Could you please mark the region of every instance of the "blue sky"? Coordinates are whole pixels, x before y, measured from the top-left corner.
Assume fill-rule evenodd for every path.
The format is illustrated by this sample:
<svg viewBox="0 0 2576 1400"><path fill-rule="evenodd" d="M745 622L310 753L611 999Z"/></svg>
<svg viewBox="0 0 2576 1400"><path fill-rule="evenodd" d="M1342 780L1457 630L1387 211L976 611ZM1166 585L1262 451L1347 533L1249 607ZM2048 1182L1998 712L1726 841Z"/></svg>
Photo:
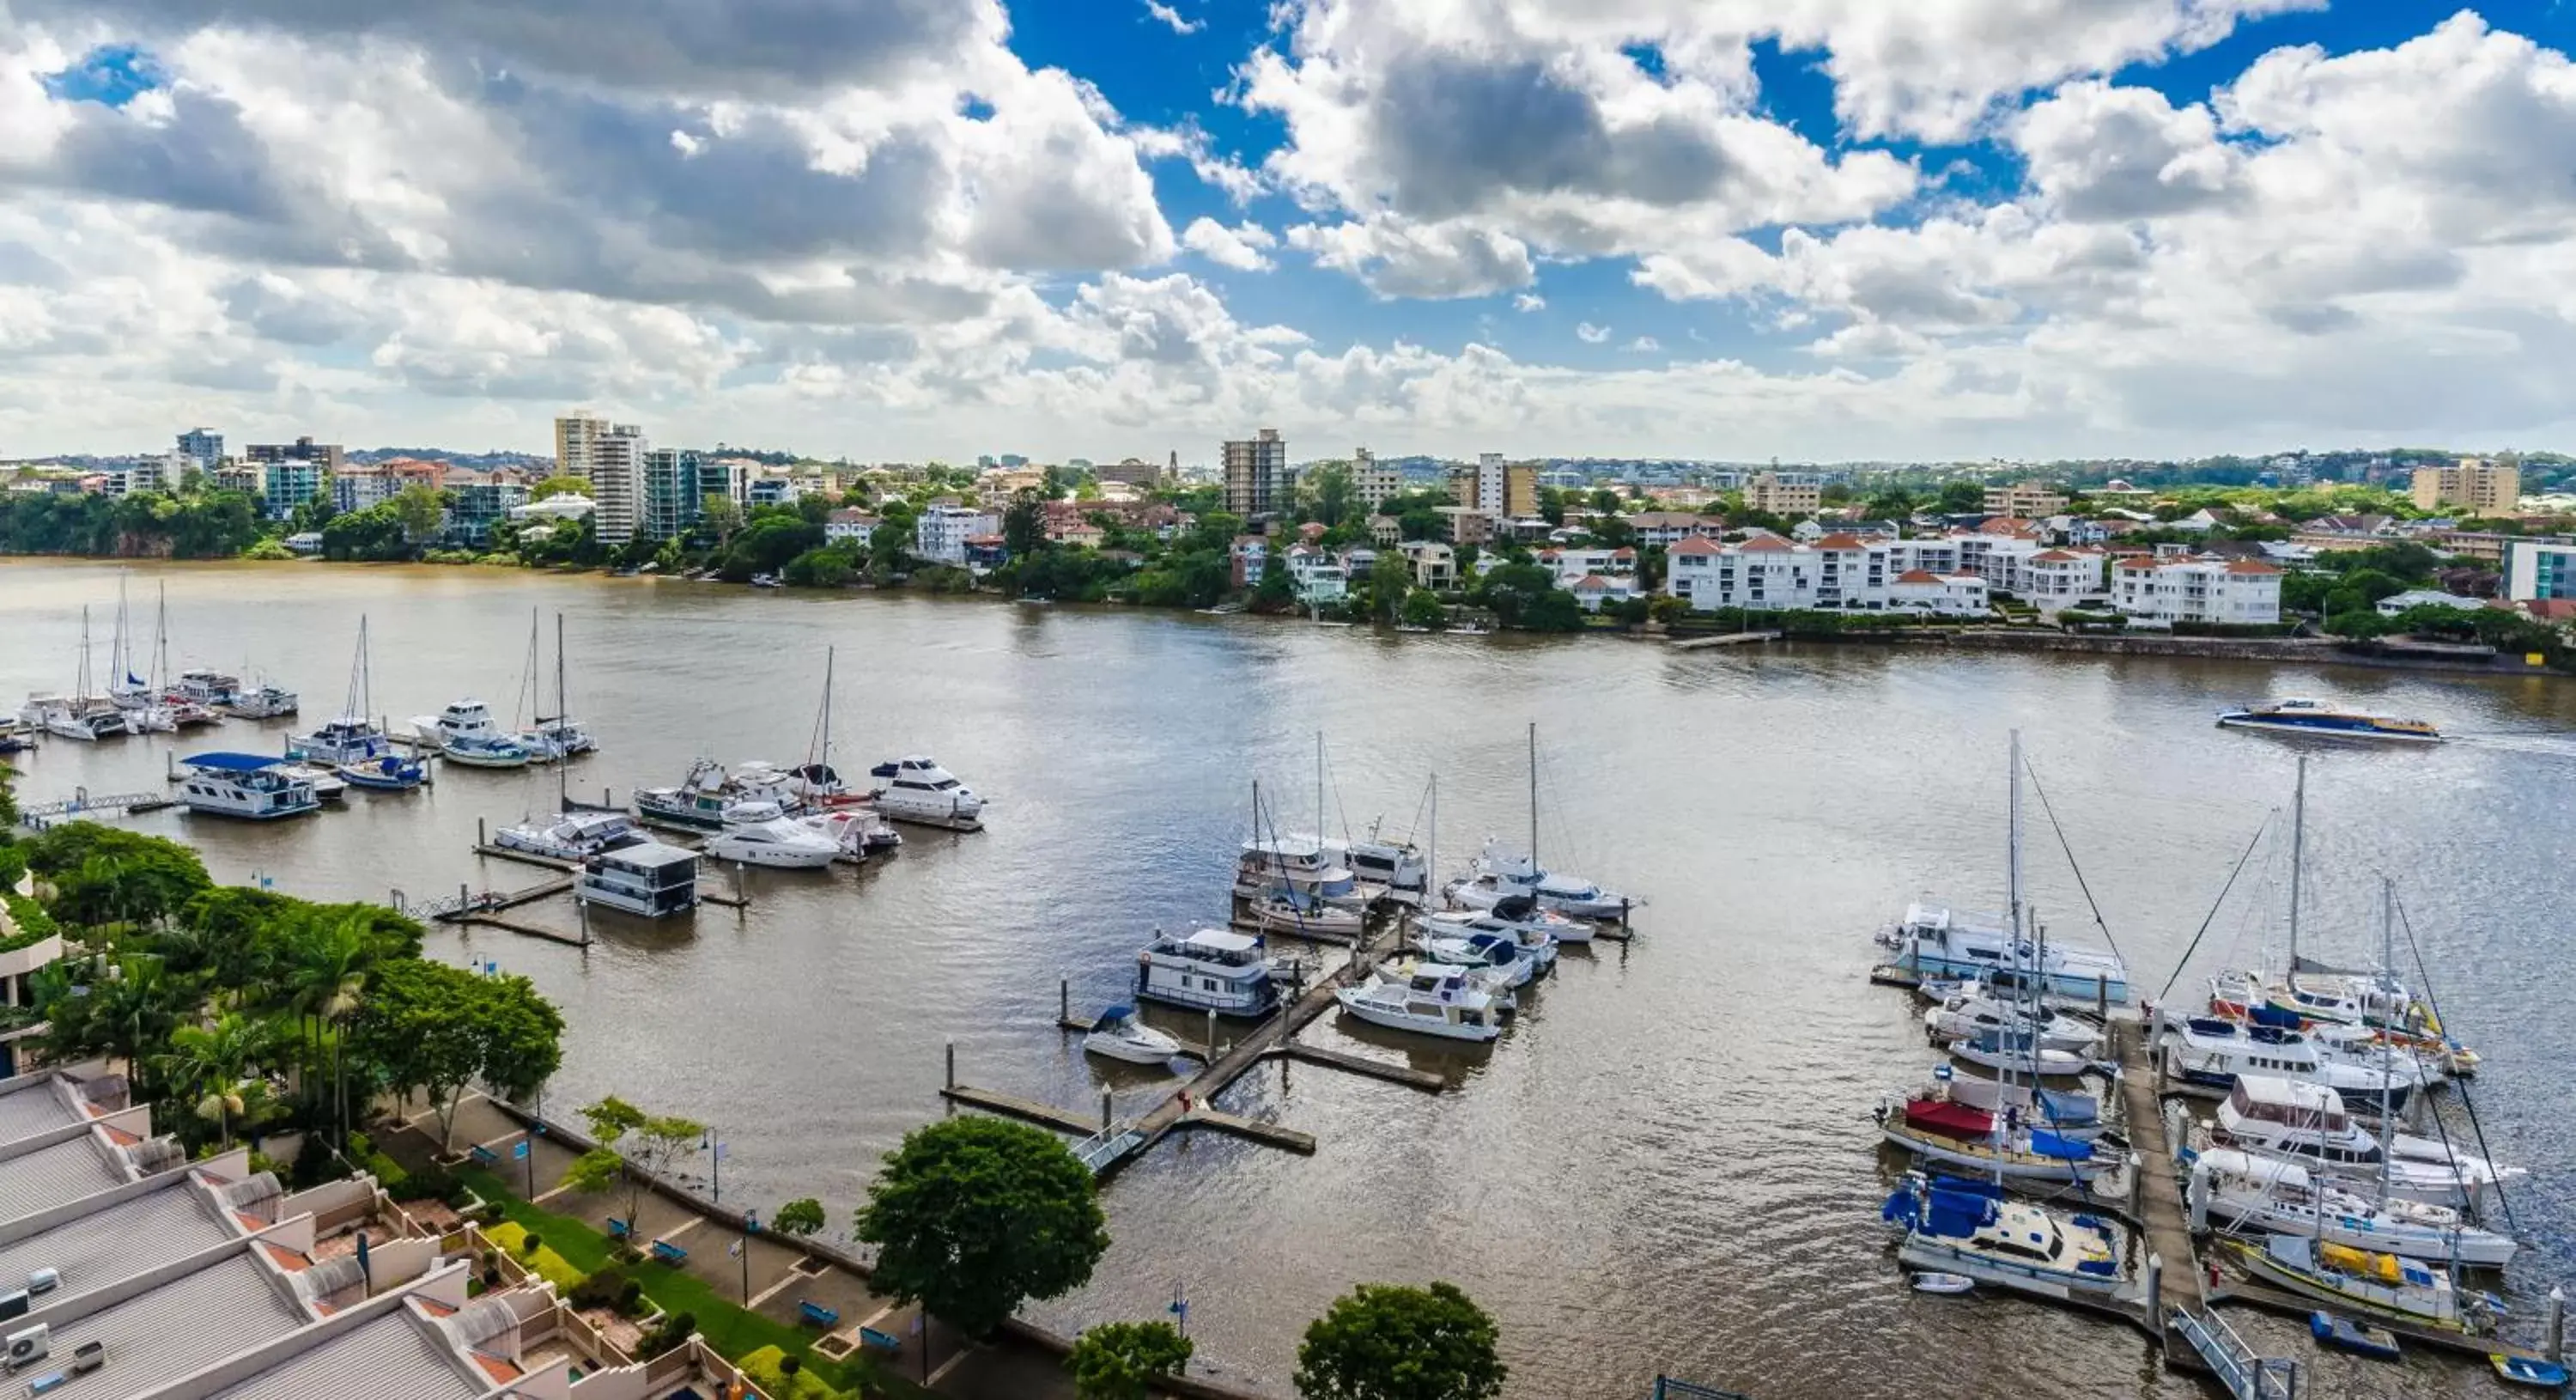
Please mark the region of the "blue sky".
<svg viewBox="0 0 2576 1400"><path fill-rule="evenodd" d="M2163 454L2376 441L2567 445L2576 391L2542 368L2576 354L2576 313L2547 289L2576 284L2576 22L2549 0L2446 6L2301 0L2020 0L1876 9L1802 0L1631 0L1613 24L1587 0L1097 0L1005 10L997 0L574 0L507 20L478 4L241 0L214 16L184 0L20 0L0 26L0 449L132 450L188 422L366 440L535 445L553 414L576 404L636 418L670 441L785 439L840 456L1213 454L1218 438L1276 424L1308 450L1508 451L1808 459Z"/></svg>

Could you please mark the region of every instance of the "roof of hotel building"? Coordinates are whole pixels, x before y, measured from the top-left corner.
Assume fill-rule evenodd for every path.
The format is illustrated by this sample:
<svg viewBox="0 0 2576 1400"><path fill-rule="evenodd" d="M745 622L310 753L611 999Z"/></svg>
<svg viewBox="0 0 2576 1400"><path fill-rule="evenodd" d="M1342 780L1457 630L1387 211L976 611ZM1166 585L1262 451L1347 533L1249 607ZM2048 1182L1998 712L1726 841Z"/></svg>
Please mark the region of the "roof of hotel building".
<svg viewBox="0 0 2576 1400"><path fill-rule="evenodd" d="M73 1091L67 1081L49 1075L41 1077L30 1076L0 1093L0 1143L14 1142L87 1120L89 1114L72 1102Z"/></svg>
<svg viewBox="0 0 2576 1400"><path fill-rule="evenodd" d="M467 1370L463 1358L438 1327L407 1305L311 1348L254 1377L212 1394L208 1400L304 1400L319 1396L363 1396L367 1400L473 1400L520 1376L516 1368L497 1358L489 1359L490 1374L479 1376Z"/></svg>
<svg viewBox="0 0 2576 1400"><path fill-rule="evenodd" d="M0 1220L18 1220L124 1183L129 1179L121 1166L115 1162L93 1134L0 1161Z"/></svg>
<svg viewBox="0 0 2576 1400"><path fill-rule="evenodd" d="M1815 542L1816 546L1821 549L1842 550L1855 550L1868 548L1867 542L1854 535L1847 533L1837 533L1824 536Z"/></svg>
<svg viewBox="0 0 2576 1400"><path fill-rule="evenodd" d="M1775 535L1765 533L1753 535L1741 543L1740 548L1747 551L1783 552L1792 550L1795 546Z"/></svg>
<svg viewBox="0 0 2576 1400"><path fill-rule="evenodd" d="M75 1400L121 1400L149 1393L243 1351L274 1341L315 1320L291 1298L281 1278L251 1253L243 1252L163 1283L121 1302L52 1327L51 1354L64 1357L93 1340L102 1343L110 1362L105 1369L65 1387L62 1394ZM46 1321L44 1308L30 1314L30 1321Z"/></svg>
<svg viewBox="0 0 2576 1400"><path fill-rule="evenodd" d="M2053 563L2076 562L2082 559L2083 555L2063 550L2051 549L2032 556L2030 562L2037 563Z"/></svg>
<svg viewBox="0 0 2576 1400"><path fill-rule="evenodd" d="M1667 551L1668 555L1713 555L1723 552L1719 543L1702 536L1691 536L1676 542Z"/></svg>

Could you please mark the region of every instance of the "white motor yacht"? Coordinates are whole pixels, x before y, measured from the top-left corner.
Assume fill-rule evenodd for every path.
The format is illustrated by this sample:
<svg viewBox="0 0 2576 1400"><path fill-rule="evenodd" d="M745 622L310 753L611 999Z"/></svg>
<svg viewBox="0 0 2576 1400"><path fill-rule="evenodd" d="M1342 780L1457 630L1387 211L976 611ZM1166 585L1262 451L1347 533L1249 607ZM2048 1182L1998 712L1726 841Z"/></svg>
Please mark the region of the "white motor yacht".
<svg viewBox="0 0 2576 1400"><path fill-rule="evenodd" d="M1239 854L1234 893L1243 899L1258 899L1285 891L1300 902L1356 910L1365 907L1368 899L1352 870L1333 861L1325 844L1312 836L1298 834L1244 842Z"/></svg>
<svg viewBox="0 0 2576 1400"><path fill-rule="evenodd" d="M1513 942L1531 962L1534 975L1542 975L1554 969L1558 956L1558 926L1581 930L1582 937L1575 941L1589 941L1590 924L1533 909L1529 918L1511 918L1497 911L1447 910L1414 915L1413 926L1417 936L1471 939L1480 935L1499 937Z"/></svg>
<svg viewBox="0 0 2576 1400"><path fill-rule="evenodd" d="M315 812L321 803L310 780L288 774L282 761L266 754L204 753L180 761L187 773L178 786L177 801L194 812L263 821Z"/></svg>
<svg viewBox="0 0 2576 1400"><path fill-rule="evenodd" d="M2168 1021L2156 1042L2170 1079L2207 1097L2224 1097L2242 1074L2256 1074L2320 1084L2342 1095L2346 1103L2364 1105L2372 1112L2402 1112L2413 1093L2426 1085L2419 1066L2391 1054L2386 1065L2347 1062L2340 1049L2332 1052L2303 1032L2262 1025L2249 1026L2216 1017L2189 1017Z"/></svg>
<svg viewBox="0 0 2576 1400"><path fill-rule="evenodd" d="M2006 1031L2023 1032L2036 1030L2042 1048L2089 1054L2100 1048L2101 1030L2091 1023L2062 1013L2044 1011L2036 1022L2023 1008L2006 1003L1980 990L1960 990L1926 1011L1923 1020L1928 1034L1941 1041L1970 1038L1990 1032Z"/></svg>
<svg viewBox="0 0 2576 1400"><path fill-rule="evenodd" d="M1530 856L1513 850L1494 838L1487 838L1469 877L1454 883L1450 893L1453 902L1466 907L1491 907L1510 894L1532 895L1541 907L1577 917L1604 920L1623 920L1642 903L1577 877L1541 868Z"/></svg>
<svg viewBox="0 0 2576 1400"><path fill-rule="evenodd" d="M318 799L326 803L345 802L348 783L339 773L327 765L298 761L283 761L276 765L276 772L293 779L298 779L311 784Z"/></svg>
<svg viewBox="0 0 2576 1400"><path fill-rule="evenodd" d="M290 757L340 765L368 764L398 752L396 745L376 723L358 714L343 714L309 733L295 736L287 742L286 752Z"/></svg>
<svg viewBox="0 0 2576 1400"><path fill-rule="evenodd" d="M237 717L251 719L291 717L298 713L300 702L296 693L266 682L248 689L237 689L229 703L218 707Z"/></svg>
<svg viewBox="0 0 2576 1400"><path fill-rule="evenodd" d="M871 776L878 780L875 799L878 810L890 820L963 831L981 829L981 813L989 803L927 755L911 755L871 768Z"/></svg>
<svg viewBox="0 0 2576 1400"><path fill-rule="evenodd" d="M1466 968L1439 964L1417 964L1402 984L1373 979L1365 985L1338 989L1334 995L1344 1010L1361 1020L1387 1028L1440 1038L1489 1043L1501 1034L1501 1017L1491 995L1473 985Z"/></svg>
<svg viewBox="0 0 2576 1400"><path fill-rule="evenodd" d="M412 724L422 740L436 746L450 761L477 767L514 768L527 766L535 756L516 736L498 727L485 703L469 697L449 704L439 715L416 717Z"/></svg>
<svg viewBox="0 0 2576 1400"><path fill-rule="evenodd" d="M832 841L841 861L861 864L868 856L899 848L902 838L885 819L870 808L859 806L838 806L825 811L795 818L800 824Z"/></svg>
<svg viewBox="0 0 2576 1400"><path fill-rule="evenodd" d="M1954 1274L2046 1297L2104 1299L2122 1298L2130 1290L2122 1231L2108 1219L2010 1199L1991 1183L1944 1178L1936 1182L1919 1172L1910 1172L1882 1206L1882 1220L1900 1232L1899 1260L1913 1269Z"/></svg>
<svg viewBox="0 0 2576 1400"><path fill-rule="evenodd" d="M525 820L494 833L492 839L497 846L557 861L578 862L598 853L640 843L648 839L631 817L622 812L591 809L565 811L550 818Z"/></svg>
<svg viewBox="0 0 2576 1400"><path fill-rule="evenodd" d="M1154 1065L1166 1064L1181 1051L1181 1044L1173 1037L1141 1022L1132 1007L1120 1005L1104 1009L1082 1041L1084 1052L1130 1063Z"/></svg>
<svg viewBox="0 0 2576 1400"><path fill-rule="evenodd" d="M771 802L770 797L748 797L742 787L734 783L722 765L704 758L695 761L681 785L639 788L632 797L637 817L648 824L706 832L721 830L729 821L740 821L739 810L749 802Z"/></svg>
<svg viewBox="0 0 2576 1400"><path fill-rule="evenodd" d="M829 865L841 856L840 846L830 837L788 817L772 802L740 803L729 816L728 825L704 844L704 854L714 859L777 869L818 869Z"/></svg>
<svg viewBox="0 0 2576 1400"><path fill-rule="evenodd" d="M2210 1136L2215 1144L2311 1168L2334 1178L2376 1186L2384 1179L2389 1195L2455 1209L2475 1209L2502 1180L2524 1175L2521 1168L2505 1168L2441 1141L2402 1133L2387 1133L2387 1146L2347 1112L2342 1098L2333 1088L2274 1077L2240 1073L2227 1099L2220 1103Z"/></svg>
<svg viewBox="0 0 2576 1400"><path fill-rule="evenodd" d="M2035 982L2047 996L2065 1003L2126 1005L2130 997L2124 962L2114 953L2091 951L2050 940L2043 945L2027 936L2016 940L1999 917L1918 903L1909 905L1898 924L1880 930L1877 941L1895 951L1889 962L1926 978L1992 979L1999 985L2025 980Z"/></svg>
<svg viewBox="0 0 2576 1400"><path fill-rule="evenodd" d="M1527 986L1540 971L1539 961L1510 937L1489 933L1476 933L1460 936L1416 930L1411 939L1432 961L1487 971L1504 989Z"/></svg>
<svg viewBox="0 0 2576 1400"><path fill-rule="evenodd" d="M2214 1147L2195 1155L2186 1197L2195 1231L2213 1222L2240 1230L2306 1234L2355 1249L2378 1250L2408 1258L2492 1268L2504 1268L2518 1251L2517 1241L2506 1235L2467 1224L2456 1210L2395 1197L2377 1204L2357 1190L2319 1181L2303 1165Z"/></svg>
<svg viewBox="0 0 2576 1400"><path fill-rule="evenodd" d="M1332 839L1322 842L1322 854L1327 861L1347 868L1360 884L1380 890L1384 899L1418 908L1428 903L1431 873L1423 852L1411 843L1387 841L1373 828L1367 837L1355 840Z"/></svg>
<svg viewBox="0 0 2576 1400"><path fill-rule="evenodd" d="M1252 1017L1265 1016L1278 1004L1279 996L1260 938L1223 930L1203 929L1184 935L1157 934L1153 942L1137 956L1136 998L1225 1015Z"/></svg>
<svg viewBox="0 0 2576 1400"><path fill-rule="evenodd" d="M212 708L228 707L238 700L241 684L237 677L214 670L198 668L181 671L174 688L178 694L193 702Z"/></svg>

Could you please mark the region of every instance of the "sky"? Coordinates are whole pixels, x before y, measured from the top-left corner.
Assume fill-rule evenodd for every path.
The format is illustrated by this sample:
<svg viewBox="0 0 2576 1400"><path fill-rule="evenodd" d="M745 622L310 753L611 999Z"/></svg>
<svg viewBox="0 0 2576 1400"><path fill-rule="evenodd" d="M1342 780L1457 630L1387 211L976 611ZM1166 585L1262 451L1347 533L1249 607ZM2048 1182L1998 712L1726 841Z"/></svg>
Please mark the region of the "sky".
<svg viewBox="0 0 2576 1400"><path fill-rule="evenodd" d="M0 456L158 450L191 425L266 440L549 450L553 416L580 407L640 423L658 443L754 446L865 460L1215 458L1221 440L1277 426L1297 458L1418 452L1818 461L2153 456L2380 444L2576 448L2576 5L2516 0L2466 7L2365 0L1021 0L0 0Z"/></svg>

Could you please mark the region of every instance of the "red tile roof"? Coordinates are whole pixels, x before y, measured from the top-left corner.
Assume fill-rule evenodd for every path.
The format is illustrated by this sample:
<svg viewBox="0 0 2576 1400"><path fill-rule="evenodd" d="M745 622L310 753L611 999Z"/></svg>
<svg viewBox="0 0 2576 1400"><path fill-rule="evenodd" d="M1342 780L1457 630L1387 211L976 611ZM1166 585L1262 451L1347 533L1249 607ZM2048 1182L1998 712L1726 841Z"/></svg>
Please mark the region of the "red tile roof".
<svg viewBox="0 0 2576 1400"><path fill-rule="evenodd" d="M2232 575L2249 575L2260 576L2277 575L2282 572L2279 568L2256 560L2240 559L2229 562L2224 571Z"/></svg>
<svg viewBox="0 0 2576 1400"><path fill-rule="evenodd" d="M1746 551L1785 552L1794 548L1790 543L1774 535L1758 534L1744 541L1740 548Z"/></svg>
<svg viewBox="0 0 2576 1400"><path fill-rule="evenodd" d="M1897 576L1895 582L1907 584L1938 584L1942 580L1928 571L1918 569L1905 571Z"/></svg>
<svg viewBox="0 0 2576 1400"><path fill-rule="evenodd" d="M1721 547L1715 542L1703 536L1690 536L1674 543L1668 550L1668 556L1685 555L1714 555L1722 552Z"/></svg>
<svg viewBox="0 0 2576 1400"><path fill-rule="evenodd" d="M1837 533L1824 536L1815 542L1817 548L1833 550L1856 550L1868 548L1866 542L1855 536L1848 533Z"/></svg>

